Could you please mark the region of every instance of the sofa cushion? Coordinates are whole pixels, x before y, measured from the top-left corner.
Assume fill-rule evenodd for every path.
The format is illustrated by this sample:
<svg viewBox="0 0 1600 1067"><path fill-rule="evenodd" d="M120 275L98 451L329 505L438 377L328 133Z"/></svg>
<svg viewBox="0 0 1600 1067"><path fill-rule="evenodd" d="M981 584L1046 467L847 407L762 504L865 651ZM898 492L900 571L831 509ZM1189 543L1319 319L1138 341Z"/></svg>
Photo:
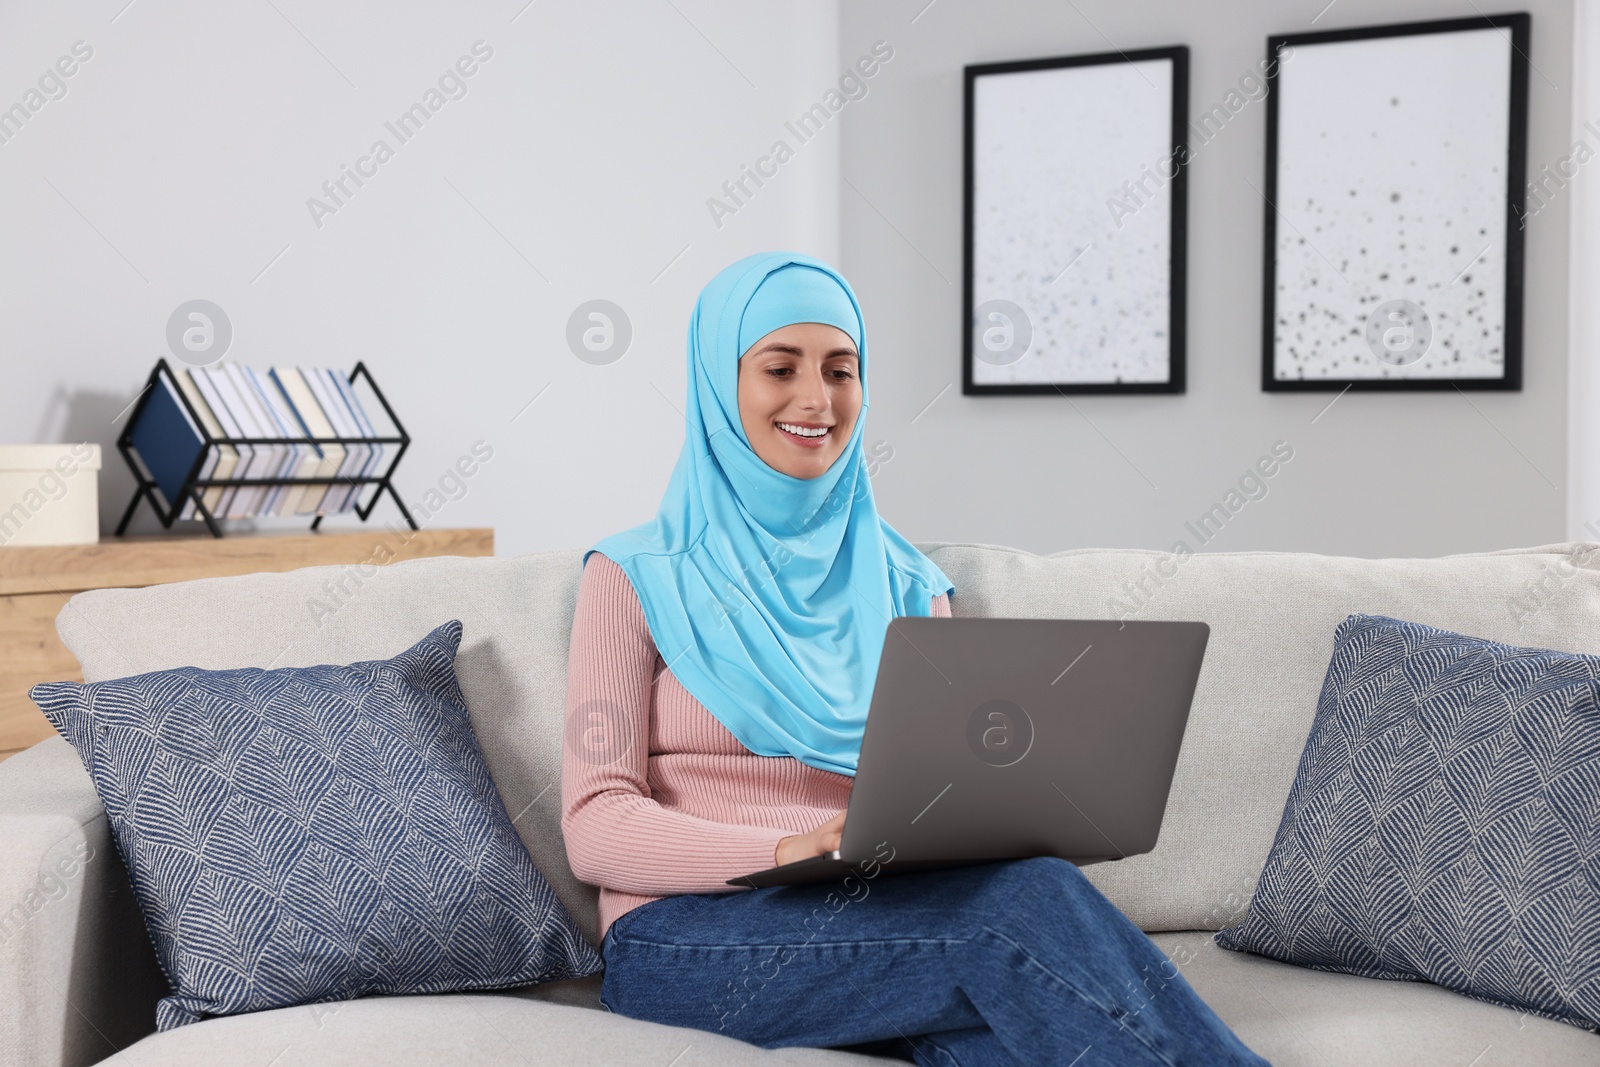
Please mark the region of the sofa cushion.
<svg viewBox="0 0 1600 1067"><path fill-rule="evenodd" d="M1340 624L1316 716L1264 871L1244 922L1217 934L1217 944L1315 968L1388 979L1426 979L1470 996L1515 1006L1590 1029L1600 1026L1600 889L1594 865L1600 845L1600 658L1502 644L1386 617L1356 614Z"/></svg>
<svg viewBox="0 0 1600 1067"><path fill-rule="evenodd" d="M1195 619L1211 623L1211 635L1157 847L1149 854L1084 868L1092 883L1146 930L1220 929L1242 916L1268 852L1309 729L1337 624L1354 611L1387 614L1509 642L1600 654L1600 571L1591 546L1578 543L1427 559L1370 559L1267 552L1175 554L1148 550L1077 549L1045 556L993 545L917 543L952 579L954 616ZM575 880L567 866L559 825L566 659L583 552L573 549L502 558L432 557L378 567L336 566L76 594L58 616L57 629L91 680L192 663L213 667L320 663L386 655L423 620L462 618L467 630L456 667L489 768L537 864L590 938L596 937L597 891ZM374 555L381 559L394 535L374 531Z"/></svg>
<svg viewBox="0 0 1600 1067"><path fill-rule="evenodd" d="M834 1051L803 1049L767 1050L717 1034L659 1025L597 1010L527 1000L508 995L461 994L433 996L379 997L224 1017L150 1036L102 1062L110 1067L285 1067L345 1067L352 1064L381 1064L387 1067L666 1067L751 1065L845 1067L898 1062Z"/></svg>
<svg viewBox="0 0 1600 1067"><path fill-rule="evenodd" d="M473 735L453 666L463 627L451 619L393 658L336 666L211 670L187 667L89 683L36 684L31 695L77 750L105 806L113 835L173 992L156 1009L162 1031L221 1015L365 995L502 988L595 975L602 961L574 926L515 833Z"/></svg>
<svg viewBox="0 0 1600 1067"><path fill-rule="evenodd" d="M449 996L380 997L218 1018L148 1037L104 1062L111 1067L257 1067L272 1062L310 1067L361 1064L499 1067L682 1067L689 1065L845 1065L895 1062L831 1051L792 1049L766 1051L713 1033L662 1026L590 1009L531 1002L510 994L464 994ZM1311 970L1217 947L1209 931L1154 934L1152 939L1171 961L1144 983L1151 1004L1163 994L1162 981L1179 973L1250 1048L1278 1067L1563 1067L1600 1062L1600 1038L1567 1025L1477 1001L1424 982L1393 982Z"/></svg>
<svg viewBox="0 0 1600 1067"><path fill-rule="evenodd" d="M1253 954L1230 952L1215 944L1209 931L1156 933L1151 938L1171 961L1143 984L1152 1002L1162 995L1162 981L1178 972L1247 1046L1277 1067L1572 1067L1581 1064L1600 1064L1600 1037L1577 1028L1463 996L1428 982L1383 980L1307 969Z"/></svg>
<svg viewBox="0 0 1600 1067"><path fill-rule="evenodd" d="M1219 929L1243 915L1271 846L1313 717L1338 625L1351 613L1385 614L1508 643L1600 654L1600 555L1593 544L1576 543L1423 559L1368 559L1297 553L1077 549L1044 557L996 545L919 544L953 581L952 615L1075 618L1185 619L1209 622L1211 632L1157 846L1151 853L1083 868L1090 881L1145 930Z"/></svg>

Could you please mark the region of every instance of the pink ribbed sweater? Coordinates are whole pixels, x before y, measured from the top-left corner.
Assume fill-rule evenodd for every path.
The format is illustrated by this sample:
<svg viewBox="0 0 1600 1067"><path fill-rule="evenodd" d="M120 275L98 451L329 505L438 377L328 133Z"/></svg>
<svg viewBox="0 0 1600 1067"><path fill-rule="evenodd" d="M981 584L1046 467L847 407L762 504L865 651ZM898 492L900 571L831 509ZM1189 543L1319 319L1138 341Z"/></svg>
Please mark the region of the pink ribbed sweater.
<svg viewBox="0 0 1600 1067"><path fill-rule="evenodd" d="M613 921L635 907L672 894L738 891L725 880L772 866L779 839L815 828L845 808L853 778L806 765L793 757L766 757L750 752L677 681L656 650L637 593L619 564L597 551L589 558L580 582L569 653L561 821L570 866L580 880L600 887L599 918L602 937ZM948 595L934 597L932 615L950 617Z"/></svg>

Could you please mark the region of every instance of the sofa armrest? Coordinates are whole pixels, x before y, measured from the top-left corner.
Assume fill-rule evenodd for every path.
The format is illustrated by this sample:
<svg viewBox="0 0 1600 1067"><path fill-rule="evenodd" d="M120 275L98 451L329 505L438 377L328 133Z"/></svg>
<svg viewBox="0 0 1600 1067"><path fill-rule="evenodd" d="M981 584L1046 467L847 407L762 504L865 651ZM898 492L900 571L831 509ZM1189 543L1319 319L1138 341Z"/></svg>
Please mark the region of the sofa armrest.
<svg viewBox="0 0 1600 1067"><path fill-rule="evenodd" d="M67 1067L98 1062L154 1030L154 1004L168 990L96 792L74 749L56 736L0 763L0 1063Z"/></svg>

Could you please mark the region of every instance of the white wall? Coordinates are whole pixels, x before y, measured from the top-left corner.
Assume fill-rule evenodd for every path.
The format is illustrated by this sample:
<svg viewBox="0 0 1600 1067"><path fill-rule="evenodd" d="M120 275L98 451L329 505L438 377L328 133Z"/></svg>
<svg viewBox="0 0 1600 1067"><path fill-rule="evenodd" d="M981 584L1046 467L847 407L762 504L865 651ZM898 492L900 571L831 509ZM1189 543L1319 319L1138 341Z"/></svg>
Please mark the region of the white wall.
<svg viewBox="0 0 1600 1067"><path fill-rule="evenodd" d="M230 315L236 335L228 358L252 364L369 365L415 439L397 478L407 501L419 501L476 439L488 440L495 455L426 526L494 525L500 554L585 544L652 516L682 443L686 325L700 287L728 262L763 248L792 247L833 260L838 254L838 130L827 128L719 228L705 202L786 134L783 122L815 102L839 78L836 7L773 8L754 20L735 0L609 0L603 5L514 0L503 3L204 2L111 0L67 5L5 5L0 17L0 107L9 106L80 39L94 54L0 151L0 248L0 441L91 440L106 446L101 525L109 532L133 487L113 444L124 410L165 348L167 316L184 300L210 298ZM627 355L607 367L578 361L564 340L569 313L594 297L621 304L636 331ZM479 39L494 53L408 144L383 130ZM395 155L319 229L305 202L385 136ZM398 517L386 501L373 519Z"/></svg>
<svg viewBox="0 0 1600 1067"><path fill-rule="evenodd" d="M258 365L368 362L416 439L397 481L414 503L481 437L495 456L428 525L494 525L500 554L583 545L652 516L681 445L685 330L698 289L725 264L756 249L794 247L838 262L861 294L872 336L874 400L866 435L895 449L874 480L884 514L913 539L974 540L1048 551L1086 544L1166 547L1279 438L1296 456L1208 547L1294 549L1361 554L1435 554L1561 539L1566 475L1567 201L1560 198L1529 225L1523 393L1347 394L1313 424L1331 396L1259 392L1260 198L1265 107L1250 105L1197 157L1190 175L1189 393L1181 397L964 397L960 395L961 67L965 63L1187 42L1192 52L1191 111L1209 108L1263 55L1267 33L1307 29L1319 4L1298 12L1263 0L910 4L865 0L754 7L723 0L420 4L102 0L74 5L8 5L0 20L0 103L7 107L79 39L95 54L1 151L0 441L114 440L123 410L165 347L165 320L178 303L201 296L226 308L236 329L231 357ZM319 230L305 205L480 38L495 54L451 101ZM1530 169L1563 156L1569 137L1571 0L1519 4L1534 15ZM620 303L636 329L631 351L609 367L579 362L564 343L568 314L593 297ZM879 38L895 55L817 139L801 146L783 124L817 102ZM705 202L783 137L796 157L718 229ZM1340 0L1314 29L1471 14L1446 3ZM132 488L118 456L108 452L101 505L108 530Z"/></svg>
<svg viewBox="0 0 1600 1067"><path fill-rule="evenodd" d="M1044 552L1080 546L1200 547L1183 525L1209 508L1279 439L1293 447L1294 458L1205 546L1206 550L1271 549L1366 555L1428 555L1557 541L1564 538L1567 396L1567 200L1559 198L1530 221L1527 239L1524 387L1521 393L1348 393L1318 419L1334 393L1265 394L1259 388L1265 105L1250 103L1195 158L1189 176L1188 393L1177 397L964 397L960 391L962 211L962 66L971 63L1184 44L1191 49L1190 115L1203 114L1264 57L1269 34L1472 15L1472 7L1428 0L1341 0L1310 24L1324 5L1290 6L1265 0L1031 2L910 4L862 0L842 9L841 59L881 37L894 43L897 58L876 97L845 117L842 266L868 311L878 363L870 435L891 442L896 456L874 481L882 512L913 539L978 540ZM1530 172L1567 154L1571 87L1572 0L1531 0L1513 7L1532 12Z"/></svg>

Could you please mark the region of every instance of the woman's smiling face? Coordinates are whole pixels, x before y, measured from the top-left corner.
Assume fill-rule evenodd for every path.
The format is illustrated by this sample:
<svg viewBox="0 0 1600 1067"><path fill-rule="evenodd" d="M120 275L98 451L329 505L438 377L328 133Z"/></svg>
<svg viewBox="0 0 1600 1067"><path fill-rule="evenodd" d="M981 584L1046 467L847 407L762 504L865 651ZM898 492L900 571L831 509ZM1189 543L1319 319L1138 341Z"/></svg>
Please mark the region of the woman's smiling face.
<svg viewBox="0 0 1600 1067"><path fill-rule="evenodd" d="M791 324L768 333L750 347L739 361L738 398L742 426L754 452L773 469L800 479L813 479L826 472L847 446L862 405L858 350L848 334L832 325L808 322Z"/></svg>

